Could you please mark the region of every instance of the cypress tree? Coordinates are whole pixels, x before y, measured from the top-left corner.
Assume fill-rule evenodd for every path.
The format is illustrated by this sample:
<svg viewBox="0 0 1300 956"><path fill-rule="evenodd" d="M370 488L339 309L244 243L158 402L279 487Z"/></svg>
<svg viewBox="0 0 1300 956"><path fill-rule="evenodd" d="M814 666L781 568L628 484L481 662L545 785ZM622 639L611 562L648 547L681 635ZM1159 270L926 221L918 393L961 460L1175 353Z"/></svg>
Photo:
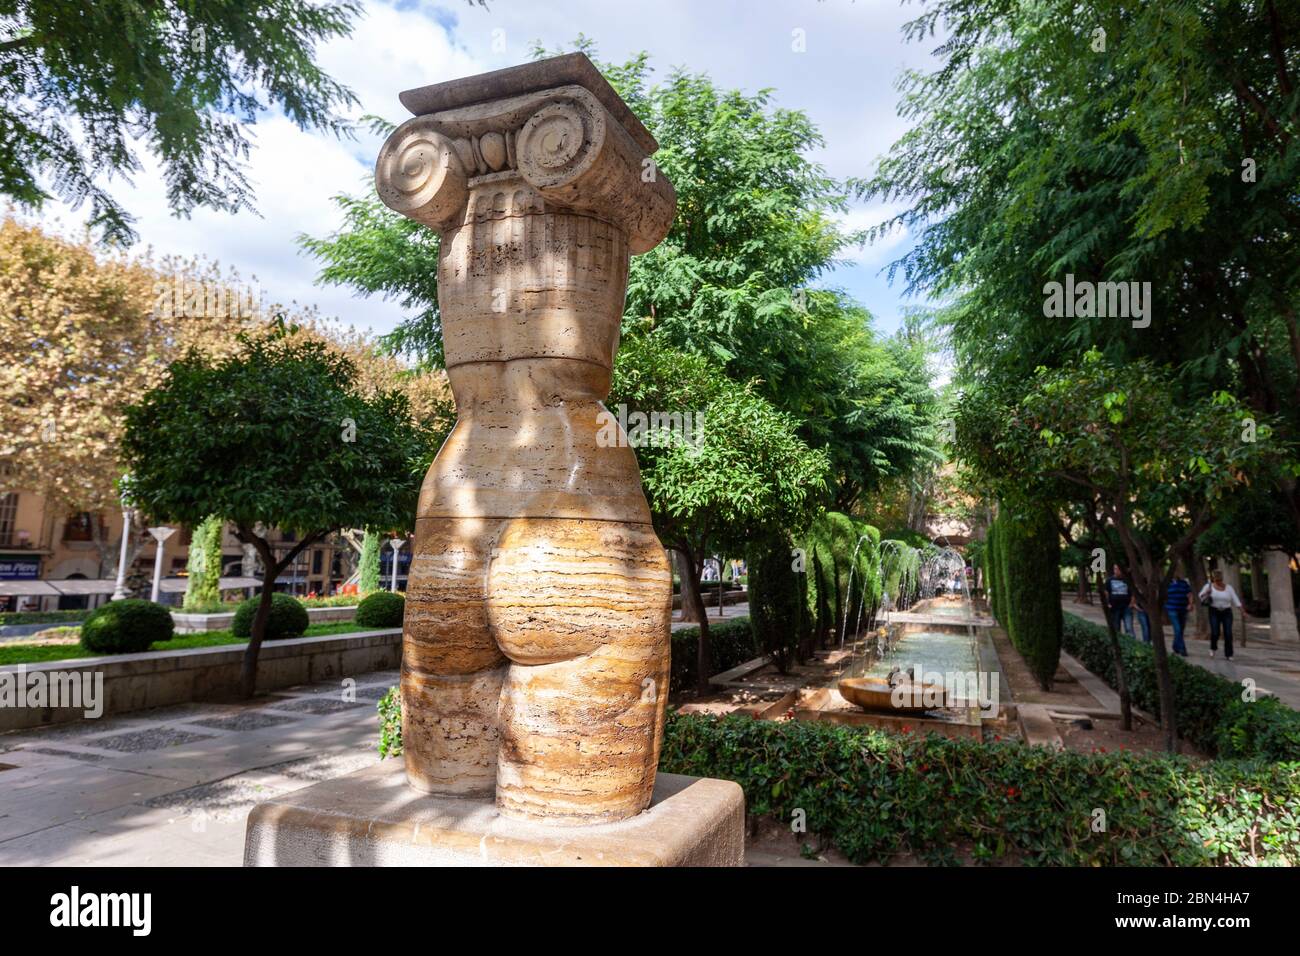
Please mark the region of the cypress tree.
<svg viewBox="0 0 1300 956"><path fill-rule="evenodd" d="M1049 690L1059 662L1063 622L1060 601L1059 560L1059 538L1051 511L1040 507L1030 507L1022 514L1004 515L1000 537L1002 589L1008 636L1043 688Z"/></svg>
<svg viewBox="0 0 1300 956"><path fill-rule="evenodd" d="M759 646L770 655L781 673L786 673L798 650L806 615L802 576L793 568L793 543L785 533L772 532L752 538L747 558L749 570L748 584L751 627Z"/></svg>
<svg viewBox="0 0 1300 956"><path fill-rule="evenodd" d="M358 590L364 594L379 590L380 586L380 543L379 536L373 531L367 528L364 533L359 566Z"/></svg>
<svg viewBox="0 0 1300 956"><path fill-rule="evenodd" d="M181 608L187 611L202 611L214 609L220 602L220 588L219 583L222 562L221 543L225 522L217 515L211 515L193 529L187 562L187 585Z"/></svg>

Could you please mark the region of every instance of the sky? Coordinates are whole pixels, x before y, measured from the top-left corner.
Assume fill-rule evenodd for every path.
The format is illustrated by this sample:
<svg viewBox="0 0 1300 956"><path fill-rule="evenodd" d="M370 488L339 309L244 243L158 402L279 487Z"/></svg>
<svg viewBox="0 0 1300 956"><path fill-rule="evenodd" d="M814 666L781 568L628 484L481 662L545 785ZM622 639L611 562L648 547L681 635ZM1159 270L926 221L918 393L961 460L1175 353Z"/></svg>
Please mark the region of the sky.
<svg viewBox="0 0 1300 956"><path fill-rule="evenodd" d="M595 42L598 58L619 63L644 49L659 76L678 66L709 74L718 86L745 90L772 89L776 105L804 110L821 130L827 144L811 156L837 178L866 175L907 126L896 114L898 76L906 68L929 68L937 39L905 43L900 26L919 13L919 4L885 0L489 0L486 8L459 0L367 0L350 36L318 46L318 62L326 72L352 89L361 102L351 115L377 114L398 123L408 116L396 98L400 91L528 61L535 41L549 49L568 48L580 33ZM250 131L254 146L247 168L259 215L198 210L187 220L169 212L156 165L142 152L144 171L130 183L110 183L112 193L135 217L142 244L158 255L199 256L236 269L245 280L254 277L263 301L318 307L321 315L375 334L390 331L404 316L399 304L315 282L320 265L298 249L297 235L325 236L341 226L341 214L330 198L339 193L361 194L369 185L381 139L360 130L355 141L299 129L276 111L264 113ZM910 246L911 237L899 229L882 240L856 251L818 285L841 287L871 310L882 333L897 329L903 308L924 303L904 295L901 278L891 284L882 270ZM877 203L855 205L844 221L848 229L875 226L898 210ZM75 226L85 215L51 203L43 215Z"/></svg>

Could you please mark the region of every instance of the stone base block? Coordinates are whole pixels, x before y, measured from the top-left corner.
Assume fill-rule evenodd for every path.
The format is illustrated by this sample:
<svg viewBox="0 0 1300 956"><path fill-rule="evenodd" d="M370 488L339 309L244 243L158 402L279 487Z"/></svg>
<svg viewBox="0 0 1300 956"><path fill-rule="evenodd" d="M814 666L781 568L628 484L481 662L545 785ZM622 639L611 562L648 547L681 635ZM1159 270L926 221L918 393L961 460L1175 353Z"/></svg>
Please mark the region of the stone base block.
<svg viewBox="0 0 1300 956"><path fill-rule="evenodd" d="M617 823L575 827L559 827L500 817L491 798L438 797L420 793L407 785L402 761L389 759L364 770L277 797L255 807L247 821L244 866L743 866L744 832L744 799L742 789L734 782L658 773L651 807L637 816Z"/></svg>

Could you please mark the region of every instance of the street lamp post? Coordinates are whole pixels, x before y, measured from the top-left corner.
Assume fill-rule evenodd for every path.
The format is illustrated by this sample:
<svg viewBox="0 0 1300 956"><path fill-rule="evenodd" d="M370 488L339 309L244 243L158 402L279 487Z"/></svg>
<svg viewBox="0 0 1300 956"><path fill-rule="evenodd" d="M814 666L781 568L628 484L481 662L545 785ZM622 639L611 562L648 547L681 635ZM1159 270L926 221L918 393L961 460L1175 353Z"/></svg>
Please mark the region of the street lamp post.
<svg viewBox="0 0 1300 956"><path fill-rule="evenodd" d="M159 602L161 577L164 553L164 542L173 534L175 529L163 526L148 528L148 530L157 543L156 550L153 580L151 595L151 601L155 603Z"/></svg>
<svg viewBox="0 0 1300 956"><path fill-rule="evenodd" d="M391 577L391 584L390 591L397 592L398 568L398 553L405 543L405 539L395 538L390 541L393 554L393 563Z"/></svg>
<svg viewBox="0 0 1300 956"><path fill-rule="evenodd" d="M115 590L110 600L114 601L127 598L129 594L125 586L126 562L129 540L129 529L133 511L128 505L127 494L125 489L122 494L123 526Z"/></svg>

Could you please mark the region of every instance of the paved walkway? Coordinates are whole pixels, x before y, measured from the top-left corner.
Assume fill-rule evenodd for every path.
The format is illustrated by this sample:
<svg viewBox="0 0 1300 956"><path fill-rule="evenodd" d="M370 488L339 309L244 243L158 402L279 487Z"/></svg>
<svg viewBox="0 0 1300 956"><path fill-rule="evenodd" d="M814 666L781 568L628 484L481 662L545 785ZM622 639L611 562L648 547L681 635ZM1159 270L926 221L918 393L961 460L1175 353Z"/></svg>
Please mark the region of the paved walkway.
<svg viewBox="0 0 1300 956"><path fill-rule="evenodd" d="M303 686L243 704L188 704L0 736L0 865L227 865L241 865L246 814L262 799L360 769L377 761L375 702L399 679L396 670L358 675L349 695L339 680Z"/></svg>
<svg viewBox="0 0 1300 956"><path fill-rule="evenodd" d="M715 604L711 606L705 605L710 625L750 614L748 602L726 605L721 609ZM675 631L688 627L696 626L691 622L681 620L681 610L673 610L671 629ZM716 602L716 591L714 596Z"/></svg>
<svg viewBox="0 0 1300 956"><path fill-rule="evenodd" d="M245 821L252 806L270 797L364 768L378 761L376 701L399 680L396 670L356 675L350 688L338 680L291 688L245 703L180 705L0 736L0 865L237 866L242 863ZM724 617L710 607L710 623L749 613L747 604L726 606Z"/></svg>
<svg viewBox="0 0 1300 956"><path fill-rule="evenodd" d="M364 768L378 761L376 701L399 680L397 670L356 675L350 688L337 680L291 688L245 703L180 705L0 736L0 866L48 865L95 866L240 866L242 862L245 822L250 809L264 799ZM748 613L747 604L726 607L726 619ZM759 865L790 864L782 857L763 857ZM711 608L710 622L721 620Z"/></svg>
<svg viewBox="0 0 1300 956"><path fill-rule="evenodd" d="M1240 620L1234 626L1234 658L1231 662L1223 659L1221 646L1217 657L1210 659L1208 636L1187 635L1188 661L1235 682L1248 678L1254 679L1258 692L1272 694L1291 707L1300 710L1300 643L1273 641L1267 621L1253 620L1247 624L1247 643L1243 646L1239 635ZM1072 598L1064 598L1062 604L1063 610L1104 626L1105 620L1100 604L1076 604ZM1172 633L1166 628L1166 646L1172 644Z"/></svg>

